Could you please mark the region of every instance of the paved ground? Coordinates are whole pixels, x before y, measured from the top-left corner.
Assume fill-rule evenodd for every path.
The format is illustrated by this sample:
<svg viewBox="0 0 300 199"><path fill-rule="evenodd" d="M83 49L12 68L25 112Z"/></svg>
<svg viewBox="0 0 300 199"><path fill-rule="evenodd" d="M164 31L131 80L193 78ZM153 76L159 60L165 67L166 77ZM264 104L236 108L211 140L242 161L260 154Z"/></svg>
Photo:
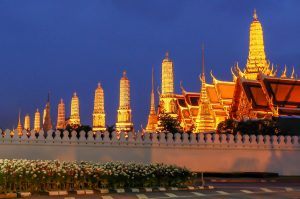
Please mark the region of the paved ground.
<svg viewBox="0 0 300 199"><path fill-rule="evenodd" d="M55 199L91 199L96 198L101 199L157 199L180 198L184 199L203 198L230 199L255 199L259 198L266 199L270 198L275 199L300 199L300 182L293 182L289 183L285 182L212 182L208 184L215 186L215 190L202 190L180 191L167 191L163 192L141 193L130 193L118 194L114 193L108 194L99 194L79 196L75 195L69 195L68 197L46 196L35 195L30 198L38 199L36 198L44 199L48 198Z"/></svg>

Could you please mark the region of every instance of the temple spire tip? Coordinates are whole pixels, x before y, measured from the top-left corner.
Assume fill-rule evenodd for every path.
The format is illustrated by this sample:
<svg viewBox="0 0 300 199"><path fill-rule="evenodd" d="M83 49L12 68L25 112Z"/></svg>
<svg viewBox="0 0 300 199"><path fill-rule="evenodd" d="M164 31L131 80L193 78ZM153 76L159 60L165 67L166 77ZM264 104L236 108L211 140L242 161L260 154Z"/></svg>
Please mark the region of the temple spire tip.
<svg viewBox="0 0 300 199"><path fill-rule="evenodd" d="M257 13L255 8L253 14L253 19L255 20L259 20L258 19Z"/></svg>

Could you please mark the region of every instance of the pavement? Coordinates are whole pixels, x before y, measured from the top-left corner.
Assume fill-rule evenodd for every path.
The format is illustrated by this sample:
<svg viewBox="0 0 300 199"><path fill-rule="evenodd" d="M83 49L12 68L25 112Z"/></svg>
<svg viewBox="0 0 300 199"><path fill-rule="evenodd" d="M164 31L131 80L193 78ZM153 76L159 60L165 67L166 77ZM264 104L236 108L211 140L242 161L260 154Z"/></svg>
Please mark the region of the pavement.
<svg viewBox="0 0 300 199"><path fill-rule="evenodd" d="M273 180L269 180L239 181L239 182L227 180L222 180L222 182L218 181L208 182L206 183L215 187L215 189L209 190L186 190L172 191L168 190L164 191L133 193L124 193L120 194L114 193L104 194L96 193L92 195L77 195L71 194L67 196L48 196L34 195L29 198L40 199L95 199L93 198L102 199L159 199L180 198L184 199L203 198L230 199L270 199L286 199L300 199L300 180L293 181L289 182L284 182Z"/></svg>

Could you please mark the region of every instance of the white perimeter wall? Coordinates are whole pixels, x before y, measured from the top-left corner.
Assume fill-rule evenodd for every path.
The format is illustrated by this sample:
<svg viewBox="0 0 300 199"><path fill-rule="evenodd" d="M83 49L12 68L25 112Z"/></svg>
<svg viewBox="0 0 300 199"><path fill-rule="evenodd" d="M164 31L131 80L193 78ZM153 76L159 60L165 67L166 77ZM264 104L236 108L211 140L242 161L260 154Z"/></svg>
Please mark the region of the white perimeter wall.
<svg viewBox="0 0 300 199"><path fill-rule="evenodd" d="M11 137L8 129L0 139L0 158L18 158L51 160L56 159L67 161L79 160L107 162L108 161L130 161L146 163L158 163L175 164L180 166L184 166L194 171L215 172L274 172L284 175L300 175L300 150L299 137L281 136L250 136L216 135L206 135L200 134L197 142L196 135L192 135L192 139L188 140L187 133L181 140L178 134L174 141L170 134L166 140L163 135L160 141L157 137L157 133L152 139L148 133L143 137L129 133L126 139L125 134L121 133L119 138L114 134L111 140L106 132L103 140L99 135L95 140L89 131L89 136L86 140L82 131L80 139L75 138L76 133L72 132L71 140L67 137L68 133L64 131L64 136L61 140L57 131L55 138L51 137L52 132L48 132L46 139L41 131L39 137L31 136L28 138L25 134L20 138L15 131L15 136Z"/></svg>

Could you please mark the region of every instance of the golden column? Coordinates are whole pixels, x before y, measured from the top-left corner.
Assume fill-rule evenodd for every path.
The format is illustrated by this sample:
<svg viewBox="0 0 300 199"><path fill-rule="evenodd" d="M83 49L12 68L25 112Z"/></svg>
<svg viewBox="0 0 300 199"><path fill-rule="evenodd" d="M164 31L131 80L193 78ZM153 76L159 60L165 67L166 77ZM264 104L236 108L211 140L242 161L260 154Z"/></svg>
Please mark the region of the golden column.
<svg viewBox="0 0 300 199"><path fill-rule="evenodd" d="M146 127L146 131L150 131L152 132L156 131L158 119L155 108L155 103L154 86L154 71L152 67L152 88L151 93L150 106L150 110L148 118L148 122Z"/></svg>
<svg viewBox="0 0 300 199"><path fill-rule="evenodd" d="M162 95L169 94L173 94L174 92L174 70L173 63L171 59L169 59L169 54L167 51L164 60L163 58L162 67Z"/></svg>
<svg viewBox="0 0 300 199"><path fill-rule="evenodd" d="M124 71L123 74L123 76L120 81L120 93L119 104L119 108L117 112L117 119L116 128L117 132L124 131L131 131L133 128L132 118L131 114L130 99L130 82L128 78L126 76L126 71Z"/></svg>
<svg viewBox="0 0 300 199"><path fill-rule="evenodd" d="M50 112L50 96L48 93L48 98L44 112L45 113L44 115L44 119L43 128L44 132L46 132L52 129L52 122Z"/></svg>
<svg viewBox="0 0 300 199"><path fill-rule="evenodd" d="M95 91L94 102L93 119L93 130L94 132L99 131L104 131L106 130L105 123L105 117L104 100L104 92L102 87L100 83L98 83L98 86Z"/></svg>
<svg viewBox="0 0 300 199"><path fill-rule="evenodd" d="M264 44L263 31L261 23L259 22L256 10L254 10L253 19L253 20L250 26L249 39L249 52L246 67L244 72L245 74L245 78L255 80L257 77L257 73L261 72L268 75L270 74L269 64L266 58L265 50L264 48Z"/></svg>
<svg viewBox="0 0 300 199"><path fill-rule="evenodd" d="M206 84L204 66L204 47L202 47L202 72L201 77L200 79L202 84L200 93L199 106L198 114L196 119L195 128L194 132L198 133L200 132L204 132L213 131L216 129L215 118L210 102L207 95Z"/></svg>
<svg viewBox="0 0 300 199"><path fill-rule="evenodd" d="M169 114L174 117L178 116L177 112L178 108L177 107L176 100L174 92L174 69L173 62L169 57L169 53L167 52L162 62L161 86L162 86L161 90L159 106L159 113L164 112Z"/></svg>
<svg viewBox="0 0 300 199"><path fill-rule="evenodd" d="M82 125L80 123L80 118L79 103L79 99L76 93L77 92L74 92L71 102L71 109L70 124L73 126L78 126Z"/></svg>
<svg viewBox="0 0 300 199"><path fill-rule="evenodd" d="M58 105L57 123L56 129L65 129L66 125L65 116L65 105L63 101L63 99L61 99L59 104Z"/></svg>
<svg viewBox="0 0 300 199"><path fill-rule="evenodd" d="M24 129L26 130L30 130L30 117L27 113L24 119Z"/></svg>
<svg viewBox="0 0 300 199"><path fill-rule="evenodd" d="M18 122L17 128L18 136L22 136L23 135L22 131L23 129L21 122L21 111L19 111Z"/></svg>
<svg viewBox="0 0 300 199"><path fill-rule="evenodd" d="M37 109L35 113L34 120L34 130L37 132L41 131L40 130L40 113L38 109Z"/></svg>

